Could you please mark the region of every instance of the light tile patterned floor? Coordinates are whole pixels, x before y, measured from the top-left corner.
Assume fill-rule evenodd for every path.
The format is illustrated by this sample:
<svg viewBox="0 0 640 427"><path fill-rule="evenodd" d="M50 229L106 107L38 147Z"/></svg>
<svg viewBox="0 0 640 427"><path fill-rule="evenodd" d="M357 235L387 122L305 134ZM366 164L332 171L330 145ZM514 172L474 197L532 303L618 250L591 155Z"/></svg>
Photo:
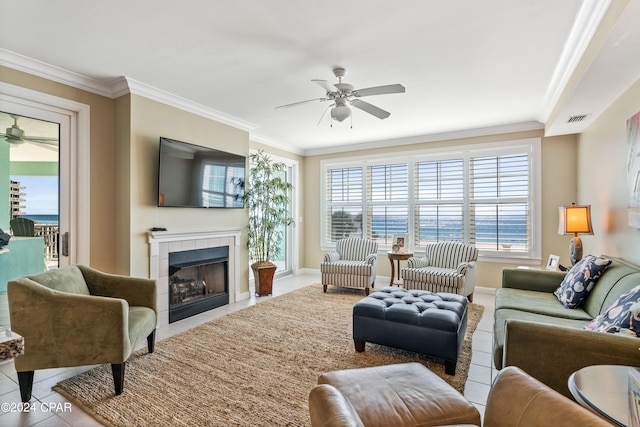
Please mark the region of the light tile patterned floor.
<svg viewBox="0 0 640 427"><path fill-rule="evenodd" d="M60 395L52 391L51 387L63 380L91 368L85 367L41 370L35 373L32 404L39 410L28 413L22 413L15 411L6 412L4 404L8 404L15 409L20 399L17 377L13 362L9 360L0 362L0 426L29 426L48 427L69 426L88 427L101 425L80 409L70 404ZM470 401L483 413L490 386L496 373L491 359L494 303L494 296L490 289L476 289L473 302L485 306L485 312L474 334L473 341L473 355L464 395ZM255 297L180 321L161 329L157 333L158 340L180 333L211 320L301 287L320 281L318 273L309 273L278 279L274 285L273 296ZM8 324L8 309L5 293L0 298L0 326Z"/></svg>

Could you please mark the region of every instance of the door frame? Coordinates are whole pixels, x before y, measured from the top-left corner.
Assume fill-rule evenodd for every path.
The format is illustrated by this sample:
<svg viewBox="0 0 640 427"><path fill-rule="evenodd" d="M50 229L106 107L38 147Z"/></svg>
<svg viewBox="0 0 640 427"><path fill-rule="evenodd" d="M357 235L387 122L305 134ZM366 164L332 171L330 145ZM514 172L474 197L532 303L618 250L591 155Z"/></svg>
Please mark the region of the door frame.
<svg viewBox="0 0 640 427"><path fill-rule="evenodd" d="M68 127L68 144L65 148L62 134L60 142L60 192L68 190L69 200L68 206L60 206L60 216L67 210L70 237L68 242L69 246L69 256L67 262L60 260L61 265L78 263L90 265L90 106L85 104L2 82L0 82L0 110L44 120L53 113L62 117L61 132L63 127ZM62 171L63 161L68 164L68 168ZM65 183L65 189L61 186Z"/></svg>

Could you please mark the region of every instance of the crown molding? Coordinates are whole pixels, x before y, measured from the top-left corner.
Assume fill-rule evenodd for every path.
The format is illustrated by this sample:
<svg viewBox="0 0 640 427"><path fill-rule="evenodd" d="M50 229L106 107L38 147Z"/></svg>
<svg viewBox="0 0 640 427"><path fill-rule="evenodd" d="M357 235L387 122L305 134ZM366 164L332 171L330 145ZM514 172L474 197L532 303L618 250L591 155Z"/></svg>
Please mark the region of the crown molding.
<svg viewBox="0 0 640 427"><path fill-rule="evenodd" d="M416 144L451 140L520 132L539 130L544 130L544 124L536 121L531 121L497 126L431 134L412 136L403 138L383 140L356 144L344 145L324 148L304 150L303 156L321 155L374 149Z"/></svg>
<svg viewBox="0 0 640 427"><path fill-rule="evenodd" d="M264 136L259 134L254 133L250 133L250 139L251 141L259 143L297 155L303 156L305 155L305 151L299 148L291 146L270 138Z"/></svg>
<svg viewBox="0 0 640 427"><path fill-rule="evenodd" d="M258 127L251 123L162 90L126 77L121 77L109 83L96 80L71 71L66 70L4 49L0 49L0 65L86 91L113 99L130 93L142 96L231 126L249 132Z"/></svg>
<svg viewBox="0 0 640 427"><path fill-rule="evenodd" d="M585 0L582 5L564 47L544 97L541 112L540 121L546 123L563 93L597 30L611 3L611 0Z"/></svg>
<svg viewBox="0 0 640 427"><path fill-rule="evenodd" d="M254 124L249 122L216 110L210 108L203 105L135 80L127 77L123 77L117 81L116 87L118 96L126 93L124 86L126 84L129 93L141 96L203 117L249 132L258 127Z"/></svg>
<svg viewBox="0 0 640 427"><path fill-rule="evenodd" d="M77 88L106 97L112 97L112 92L111 85L105 83L43 62L4 49L0 49L0 65L60 83Z"/></svg>

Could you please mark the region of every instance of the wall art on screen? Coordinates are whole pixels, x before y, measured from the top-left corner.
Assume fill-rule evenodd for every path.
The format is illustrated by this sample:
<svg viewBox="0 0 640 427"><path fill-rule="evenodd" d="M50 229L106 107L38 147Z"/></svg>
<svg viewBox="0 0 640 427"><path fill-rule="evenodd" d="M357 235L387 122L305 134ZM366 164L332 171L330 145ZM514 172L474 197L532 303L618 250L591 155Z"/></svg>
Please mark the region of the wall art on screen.
<svg viewBox="0 0 640 427"><path fill-rule="evenodd" d="M637 113L627 121L628 147L628 189L629 194L628 201L628 223L630 227L640 229L640 112Z"/></svg>
<svg viewBox="0 0 640 427"><path fill-rule="evenodd" d="M244 200L246 157L236 154L161 137L159 154L158 189L158 206L165 207L235 208L244 208Z"/></svg>

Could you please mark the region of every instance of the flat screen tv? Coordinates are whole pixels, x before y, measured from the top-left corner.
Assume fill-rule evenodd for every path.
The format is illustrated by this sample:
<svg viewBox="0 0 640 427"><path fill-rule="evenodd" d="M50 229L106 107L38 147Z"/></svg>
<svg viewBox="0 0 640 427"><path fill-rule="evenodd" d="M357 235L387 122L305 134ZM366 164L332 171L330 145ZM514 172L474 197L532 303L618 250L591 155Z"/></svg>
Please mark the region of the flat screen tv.
<svg viewBox="0 0 640 427"><path fill-rule="evenodd" d="M158 191L158 206L165 207L235 208L243 208L246 157L211 148L191 144L167 138L161 136L159 154Z"/></svg>

